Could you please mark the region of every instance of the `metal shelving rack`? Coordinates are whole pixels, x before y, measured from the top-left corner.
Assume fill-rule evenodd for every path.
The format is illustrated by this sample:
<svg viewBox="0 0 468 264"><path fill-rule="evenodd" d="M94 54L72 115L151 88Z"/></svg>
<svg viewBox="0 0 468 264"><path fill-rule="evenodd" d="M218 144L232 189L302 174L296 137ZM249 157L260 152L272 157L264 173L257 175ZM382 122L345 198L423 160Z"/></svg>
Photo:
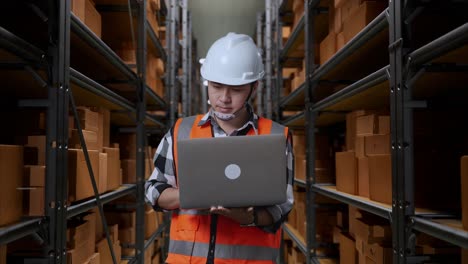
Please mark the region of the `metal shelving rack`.
<svg viewBox="0 0 468 264"><path fill-rule="evenodd" d="M119 6L101 6L103 11L120 8L136 15L138 19L137 54L137 70L136 74L100 39L83 24L70 10L70 1L43 1L28 5L43 22L38 41L35 36L26 35L43 47L39 48L0 25L0 58L7 58L1 69L15 69L26 75L31 75L37 81L39 90L32 92L18 84L17 96L25 96L28 100L19 99L18 104L22 106L43 107L47 108L46 155L46 204L44 217L25 218L18 223L0 228L0 244L6 244L28 235L37 234L44 239L48 253L36 261L43 263L66 263L66 220L99 205L102 213L102 205L129 194L133 194L137 196L136 256L131 259L130 263L143 263L143 251L164 231L165 225L161 226L145 244L144 236L144 190L145 152L138 149L144 149L147 128L152 127L165 128L167 124L146 113L146 109L167 109L166 102L147 87L145 81L147 37L154 46L163 60L167 60L166 52L146 19L146 0L126 5L127 1ZM124 185L118 189L95 197L84 202L67 207L67 186L68 116L69 109L75 110L75 102L90 105L102 106L111 110L111 122L118 126L137 126L137 183ZM134 94L124 93L115 88L115 83L103 80L99 73L94 74L79 72L87 67L70 68L70 63L76 55L93 54L102 71L115 80L124 80L123 84L133 88ZM161 15L166 16L165 2L161 1ZM92 171L88 162L88 170ZM13 9L14 13L21 10ZM106 224L103 222L107 235Z"/></svg>
<svg viewBox="0 0 468 264"><path fill-rule="evenodd" d="M315 196L319 194L356 207L389 220L393 231L394 263L416 263L429 258L425 256L416 256L412 241L415 232L422 232L464 248L468 248L468 232L458 227L462 225L457 219L445 219L447 216L430 213L414 208L413 142L412 109L426 107L427 102L413 100L413 93L424 94L423 85L416 81L438 68L437 64L449 62L449 68L443 68L445 72L456 71L463 76L460 80L461 85L468 83L466 69L468 54L468 24L465 22L426 44L413 50L408 46L412 40L408 30L408 25L431 1L424 3L420 1L389 1L388 7L323 65L314 64L314 44L326 35L327 1L321 0L304 0L304 15L297 25L282 49L277 50L280 58L277 69L296 66L294 58L290 58L291 53L300 43L305 43L306 81L290 94L279 100L280 112L285 110L300 111L297 115L281 120L283 124L296 129L305 129L307 149L307 181L295 180L296 185L306 187L306 218L308 226L305 237L298 237L288 224L283 227L306 256L307 263L320 263L316 251L318 244L315 238ZM377 109L384 106L390 108L391 122L393 195L393 204L389 205L374 202L366 198L337 191L333 183L329 184L316 184L314 172L315 166L315 132L319 129L345 121L344 113L359 109ZM346 87L336 92L330 92L323 96L327 80L337 80ZM283 0L277 9L280 19L284 17L288 0ZM269 31L275 22L267 19L265 27ZM266 32L265 42L274 41L270 33ZM459 4L462 11L466 4L453 1L447 4ZM363 62L362 57L369 58L371 54L377 58ZM267 17L271 2L266 0ZM267 80L267 89L272 89L272 83ZM348 65L359 64L356 70ZM366 98L373 98L372 102ZM443 80L436 84L442 84Z"/></svg>

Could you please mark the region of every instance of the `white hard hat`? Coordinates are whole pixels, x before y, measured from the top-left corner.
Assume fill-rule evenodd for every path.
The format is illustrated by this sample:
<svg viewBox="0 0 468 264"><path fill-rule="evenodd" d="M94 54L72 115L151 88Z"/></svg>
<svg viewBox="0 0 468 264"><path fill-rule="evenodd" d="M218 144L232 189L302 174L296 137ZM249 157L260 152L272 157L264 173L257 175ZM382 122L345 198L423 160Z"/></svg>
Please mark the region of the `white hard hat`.
<svg viewBox="0 0 468 264"><path fill-rule="evenodd" d="M256 81L262 78L264 74L264 68L260 52L253 41L248 35L232 33L228 33L227 35L214 42L208 51L206 58L199 61L202 65L201 70L202 77L206 80L229 85L242 85Z"/></svg>

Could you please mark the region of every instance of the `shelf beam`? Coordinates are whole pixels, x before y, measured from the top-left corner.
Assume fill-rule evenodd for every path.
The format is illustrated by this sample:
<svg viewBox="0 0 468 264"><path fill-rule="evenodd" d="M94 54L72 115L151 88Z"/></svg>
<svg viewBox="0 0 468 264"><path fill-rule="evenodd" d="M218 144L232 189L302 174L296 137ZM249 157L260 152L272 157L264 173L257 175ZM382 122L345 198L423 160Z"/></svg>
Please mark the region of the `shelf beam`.
<svg viewBox="0 0 468 264"><path fill-rule="evenodd" d="M135 80L137 77L135 73L127 66L117 54L100 39L84 24L73 14L71 14L71 30L88 43L92 47L98 51L120 71L127 77L131 80Z"/></svg>
<svg viewBox="0 0 468 264"><path fill-rule="evenodd" d="M326 98L318 102L313 106L312 111L317 112L350 97L376 85L388 80L388 75L389 65L383 68L354 83L337 92Z"/></svg>
<svg viewBox="0 0 468 264"><path fill-rule="evenodd" d="M292 240L296 243L298 247L305 256L307 251L306 245L304 241L304 238L300 237L300 233L299 235L298 232L288 224L283 224L283 228L284 230Z"/></svg>
<svg viewBox="0 0 468 264"><path fill-rule="evenodd" d="M102 204L104 204L124 196L130 194L134 193L136 188L134 184L127 184L120 188L120 189L107 193L101 195L100 198ZM94 197L93 199L77 204L78 205L69 206L67 210L67 218L70 218L79 214L87 211L97 206L96 200Z"/></svg>
<svg viewBox="0 0 468 264"><path fill-rule="evenodd" d="M428 63L440 56L446 53L456 49L468 43L468 23L466 23L461 26L446 34L418 49L409 54L408 59L408 63L413 67Z"/></svg>
<svg viewBox="0 0 468 264"><path fill-rule="evenodd" d="M36 218L24 220L18 223L4 227L0 228L0 244L7 244L23 237L37 232L45 228L48 223L47 219L44 217L38 217Z"/></svg>
<svg viewBox="0 0 468 264"><path fill-rule="evenodd" d="M372 21L347 44L341 49L337 52L325 63L319 67L312 77L312 82L318 81L327 73L338 65L353 53L376 35L387 27L388 27L387 15L388 9L386 9L380 14Z"/></svg>
<svg viewBox="0 0 468 264"><path fill-rule="evenodd" d="M280 61L284 61L286 59L287 55L292 47L294 43L304 29L305 25L305 18L303 15L301 18L288 39L284 47L281 51L280 56Z"/></svg>
<svg viewBox="0 0 468 264"><path fill-rule="evenodd" d="M0 26L0 47L20 58L33 63L40 64L45 57L44 52L22 39Z"/></svg>
<svg viewBox="0 0 468 264"><path fill-rule="evenodd" d="M72 68L70 68L70 81L91 92L97 95L102 97L106 100L111 102L128 111L134 112L135 108L133 104L128 100L96 82Z"/></svg>
<svg viewBox="0 0 468 264"><path fill-rule="evenodd" d="M454 228L420 217L415 216L410 218L414 229L424 233L428 234L441 240L446 241L453 244L464 248L468 248L468 231Z"/></svg>
<svg viewBox="0 0 468 264"><path fill-rule="evenodd" d="M164 48L161 43L161 42L157 36L156 35L153 28L149 25L148 21L146 21L146 26L149 36L149 37L157 49L159 53L161 59L165 62L167 61L167 56Z"/></svg>
<svg viewBox="0 0 468 264"><path fill-rule="evenodd" d="M323 195L350 205L352 205L366 211L382 217L387 219L391 219L392 210L373 202L360 199L352 195L340 192L335 189L325 188L331 185L319 184L315 184L312 186L312 190Z"/></svg>

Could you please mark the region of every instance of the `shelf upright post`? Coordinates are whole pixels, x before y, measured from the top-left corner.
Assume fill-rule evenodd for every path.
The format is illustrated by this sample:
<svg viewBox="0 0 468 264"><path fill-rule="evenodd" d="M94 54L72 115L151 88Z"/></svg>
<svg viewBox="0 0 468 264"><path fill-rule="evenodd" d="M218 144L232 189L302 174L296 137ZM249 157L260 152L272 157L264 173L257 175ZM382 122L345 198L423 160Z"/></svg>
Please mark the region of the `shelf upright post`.
<svg viewBox="0 0 468 264"><path fill-rule="evenodd" d="M177 102L176 79L177 52L176 48L178 43L178 39L176 35L176 24L178 4L178 0L170 0L170 9L168 17L167 15L166 28L167 32L166 36L166 40L168 52L166 72L167 84L167 89L169 92L169 110L170 114L169 119L169 128L175 123L176 119Z"/></svg>
<svg viewBox="0 0 468 264"><path fill-rule="evenodd" d="M257 12L256 17L257 24L256 25L257 29L256 30L256 38L257 46L259 49L263 49L262 40L262 36L263 36L262 32L263 26L263 21L262 14L261 12ZM257 105L257 111L256 111L259 116L263 116L264 114L263 101L263 85L264 81L260 80L258 84L257 91L256 99Z"/></svg>
<svg viewBox="0 0 468 264"><path fill-rule="evenodd" d="M311 6L308 0L304 0L305 36L305 58L306 62L305 95L305 118L306 152L306 220L307 224L306 235L306 241L307 247L306 258L307 264L314 263L316 255L316 249L317 245L316 238L316 210L315 201L316 194L311 188L314 183L315 185L315 136L316 114L312 109L313 107L316 82L312 82L312 75L316 67L314 63L315 59L314 47L315 43L315 34L314 30L315 26L315 22L314 18L315 12L315 6Z"/></svg>
<svg viewBox="0 0 468 264"><path fill-rule="evenodd" d="M49 255L49 263L66 263L67 193L68 133L68 112L69 100L68 93L69 89L70 31L70 1L48 1L49 5L48 44L48 72L50 73L48 85L48 97L49 103L47 111L46 162L46 188L45 197L46 201L45 214L49 220L48 237L49 241L47 251Z"/></svg>
<svg viewBox="0 0 468 264"><path fill-rule="evenodd" d="M398 0L389 2L390 17L389 30L390 73L391 77L390 82L390 97L392 161L392 219L393 241L393 263L407 263L407 259L414 250L414 244L409 243L411 237L410 222L409 216L414 215L414 175L413 160L412 119L413 109L406 103L410 103L411 97L411 91L405 84L405 79L407 76L404 65L404 23L404 1Z"/></svg>
<svg viewBox="0 0 468 264"><path fill-rule="evenodd" d="M188 65L186 74L188 79L187 82L188 87L187 106L187 115L189 116L193 114L193 99L194 101L193 92L194 87L193 84L193 52L192 54L193 48L192 27L192 17L190 12L188 12L188 22L187 27L188 25L187 40L187 47L188 59L187 65Z"/></svg>
<svg viewBox="0 0 468 264"><path fill-rule="evenodd" d="M143 0L139 2L138 13L137 53L137 68L138 78L136 90L137 94L137 122L136 163L136 194L137 198L136 205L136 232L135 255L137 262L142 264L144 263L145 217L145 200L144 195L145 191L144 186L145 182L146 140L146 133L144 120L146 115L146 94L145 90L146 74L147 43L146 34L146 9L147 1Z"/></svg>
<svg viewBox="0 0 468 264"><path fill-rule="evenodd" d="M265 4L266 12L265 36L266 56L265 66L266 92L266 117L270 119L272 118L272 61L272 11L273 5L272 0L266 0Z"/></svg>
<svg viewBox="0 0 468 264"><path fill-rule="evenodd" d="M282 65L280 59L280 52L282 48L282 25L280 22L280 10L281 0L275 0L275 6L274 11L276 35L276 43L274 53L276 69L276 96L274 101L275 103L275 110L277 122L281 120L282 116L280 105L282 90L283 90L283 86Z"/></svg>
<svg viewBox="0 0 468 264"><path fill-rule="evenodd" d="M189 65L188 56L188 0L181 0L182 14L182 39L181 44L182 42L182 71L183 71L181 76L179 76L182 80L182 116L188 116L188 110L189 112L188 105L189 107L188 100L189 100L188 93L188 89L189 85L188 80L188 63Z"/></svg>

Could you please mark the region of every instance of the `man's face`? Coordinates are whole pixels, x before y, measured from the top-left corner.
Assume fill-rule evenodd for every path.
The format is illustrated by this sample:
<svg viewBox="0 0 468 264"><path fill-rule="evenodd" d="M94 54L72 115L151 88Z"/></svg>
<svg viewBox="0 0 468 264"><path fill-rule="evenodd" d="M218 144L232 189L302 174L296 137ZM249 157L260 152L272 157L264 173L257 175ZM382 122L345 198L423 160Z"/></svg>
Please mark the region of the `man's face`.
<svg viewBox="0 0 468 264"><path fill-rule="evenodd" d="M251 84L239 85L240 86L227 85L219 83L213 82L208 82L208 94L211 105L214 109L214 110L224 114L231 114L237 111L242 108L248 97L251 89Z"/></svg>

